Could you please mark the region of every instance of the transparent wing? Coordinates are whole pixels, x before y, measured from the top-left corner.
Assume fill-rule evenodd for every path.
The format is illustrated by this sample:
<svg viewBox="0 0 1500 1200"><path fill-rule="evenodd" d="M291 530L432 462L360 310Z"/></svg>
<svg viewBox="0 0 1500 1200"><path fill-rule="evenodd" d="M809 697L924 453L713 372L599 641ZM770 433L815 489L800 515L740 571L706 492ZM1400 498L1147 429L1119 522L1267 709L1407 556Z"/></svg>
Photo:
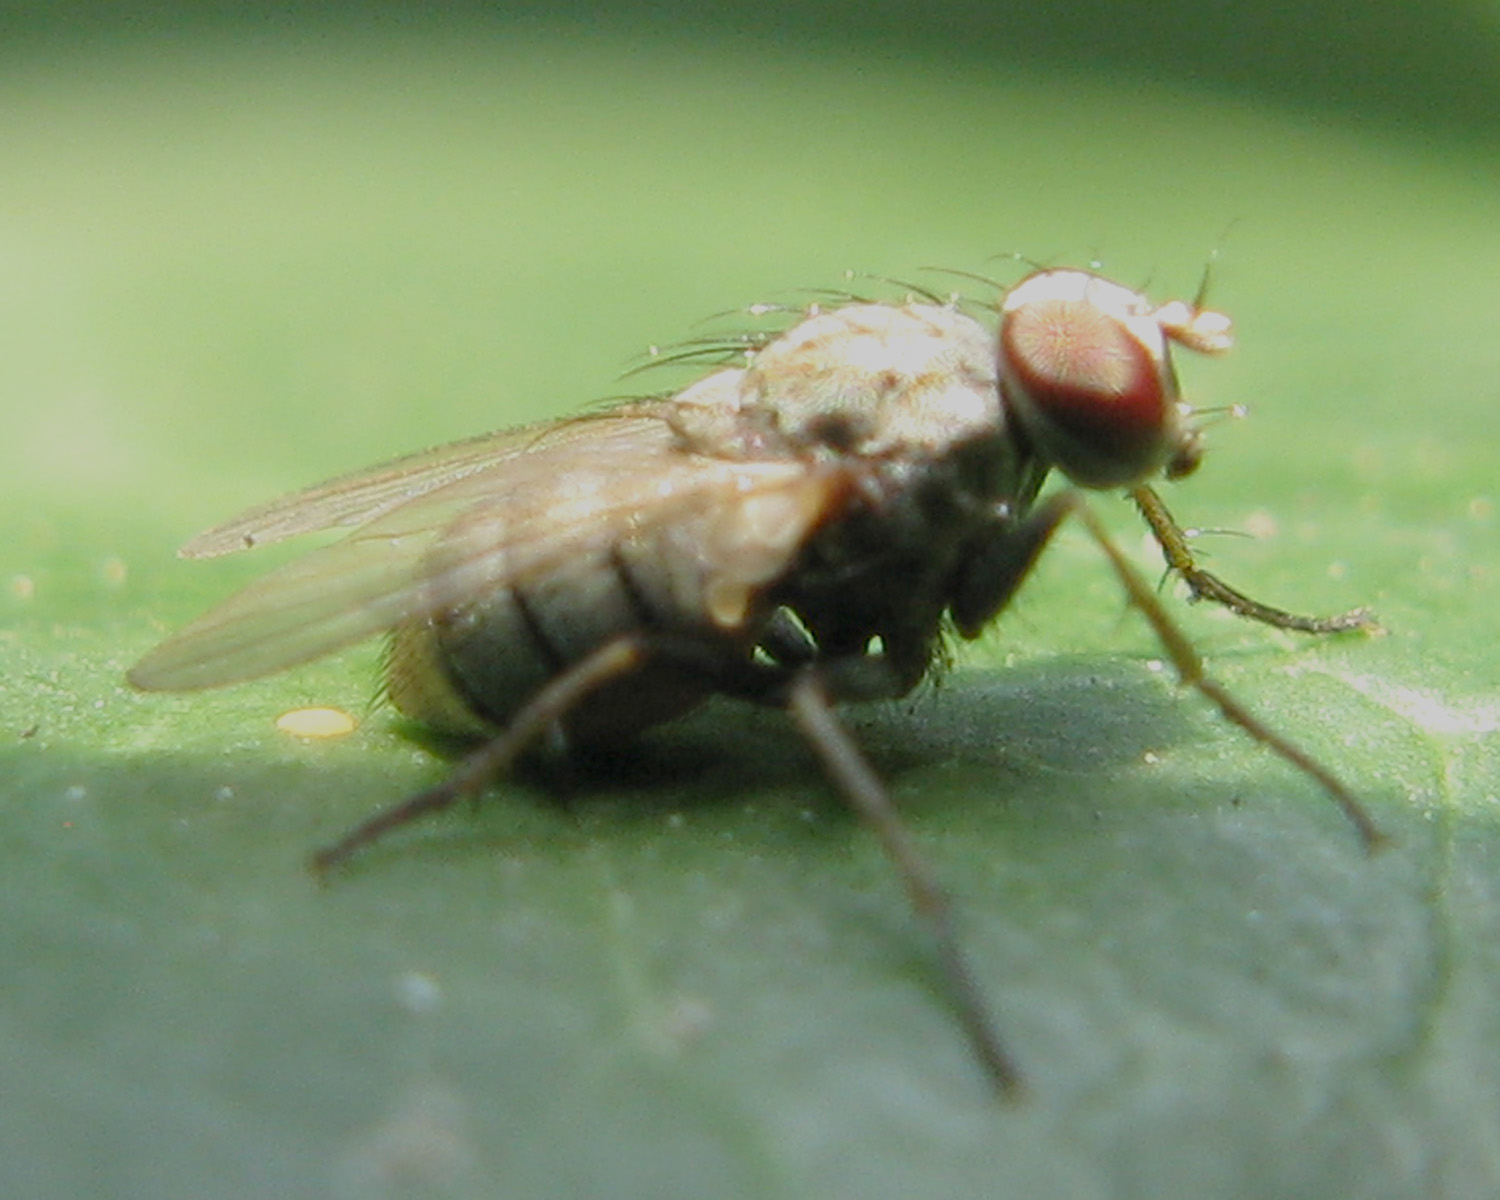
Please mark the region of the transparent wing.
<svg viewBox="0 0 1500 1200"><path fill-rule="evenodd" d="M556 438L548 430L529 440L528 449L388 507L341 542L318 549L253 583L162 643L130 671L131 683L148 690L187 690L221 685L269 674L498 588L524 583L576 555L605 555L620 538L680 524L721 586L751 588L775 575L820 518L841 483L832 473L787 460L756 462L721 460L680 451L669 427L657 418L619 416L569 423Z"/></svg>
<svg viewBox="0 0 1500 1200"><path fill-rule="evenodd" d="M414 500L468 477L503 469L514 460L540 448L562 446L596 436L595 425L650 411L652 402L646 400L612 414L536 424L496 432L414 453L371 468L363 469L287 495L244 512L222 524L198 534L178 551L183 558L214 557L276 542L308 532L362 525Z"/></svg>

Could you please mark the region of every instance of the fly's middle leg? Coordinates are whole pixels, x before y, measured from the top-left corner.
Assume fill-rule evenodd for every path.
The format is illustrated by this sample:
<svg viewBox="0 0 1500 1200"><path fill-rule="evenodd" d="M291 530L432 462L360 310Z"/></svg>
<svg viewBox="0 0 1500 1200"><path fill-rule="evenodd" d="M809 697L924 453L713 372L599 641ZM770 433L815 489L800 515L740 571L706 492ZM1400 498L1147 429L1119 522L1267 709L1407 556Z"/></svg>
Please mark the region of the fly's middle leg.
<svg viewBox="0 0 1500 1200"><path fill-rule="evenodd" d="M812 666L797 672L784 699L790 715L813 750L838 792L872 829L901 876L914 910L930 936L946 988L977 1055L998 1093L1008 1098L1017 1098L1023 1090L1023 1077L999 1037L980 987L954 929L951 902L904 825L886 789L833 710L833 699L818 667Z"/></svg>

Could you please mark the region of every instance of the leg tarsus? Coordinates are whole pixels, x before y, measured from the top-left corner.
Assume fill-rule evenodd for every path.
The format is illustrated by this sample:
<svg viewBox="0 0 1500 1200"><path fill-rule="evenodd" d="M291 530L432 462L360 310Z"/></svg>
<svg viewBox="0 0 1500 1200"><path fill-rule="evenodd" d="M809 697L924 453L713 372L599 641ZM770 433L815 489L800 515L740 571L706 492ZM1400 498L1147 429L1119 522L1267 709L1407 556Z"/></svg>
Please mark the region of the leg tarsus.
<svg viewBox="0 0 1500 1200"><path fill-rule="evenodd" d="M1362 607L1329 617L1314 617L1294 614L1257 601L1234 588L1198 565L1189 547L1186 533L1172 516L1159 496L1151 487L1143 485L1131 490L1130 495L1160 546L1170 572L1177 574L1186 582L1195 600L1205 600L1219 604L1240 616L1282 629L1319 634L1361 630L1374 633L1383 632L1370 609Z"/></svg>

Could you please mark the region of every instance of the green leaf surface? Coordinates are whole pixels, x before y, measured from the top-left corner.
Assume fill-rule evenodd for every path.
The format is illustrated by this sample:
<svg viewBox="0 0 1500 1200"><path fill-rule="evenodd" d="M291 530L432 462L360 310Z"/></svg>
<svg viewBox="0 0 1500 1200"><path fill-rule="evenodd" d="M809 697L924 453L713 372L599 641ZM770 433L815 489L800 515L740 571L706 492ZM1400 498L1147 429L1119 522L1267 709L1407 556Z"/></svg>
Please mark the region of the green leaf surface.
<svg viewBox="0 0 1500 1200"><path fill-rule="evenodd" d="M1111 77L808 48L515 30L363 36L351 27L87 44L11 60L0 80L0 408L4 414L0 615L0 1188L7 1196L1304 1197L1485 1196L1500 1186L1500 900L1495 399L1500 231L1493 150ZM1180 364L1197 403L1252 406L1253 420L1216 425L1205 467L1168 497L1187 524L1255 533L1201 539L1215 569L1265 601L1312 612L1372 604L1389 634L1308 641L1169 600L1220 681L1348 780L1395 842L1372 859L1321 790L1178 690L1095 548L1076 530L1062 536L1014 606L936 687L848 716L959 908L962 937L1030 1089L1023 1104L995 1103L945 1003L893 872L779 715L717 706L650 738L562 802L527 780L498 785L481 805L393 835L321 888L305 856L373 811L443 777L445 759L376 708L373 645L254 685L190 696L134 695L122 673L162 635L294 551L181 564L171 549L241 506L408 449L581 407L616 392L634 354L688 335L704 315L842 280L845 267L911 278L932 264L1008 275L1007 251L1104 268L1165 298L1192 295L1215 248L1211 298L1239 323L1234 355ZM362 721L346 740L301 742L274 728L282 711L334 704ZM1097 505L1149 572L1159 571L1124 503Z"/></svg>

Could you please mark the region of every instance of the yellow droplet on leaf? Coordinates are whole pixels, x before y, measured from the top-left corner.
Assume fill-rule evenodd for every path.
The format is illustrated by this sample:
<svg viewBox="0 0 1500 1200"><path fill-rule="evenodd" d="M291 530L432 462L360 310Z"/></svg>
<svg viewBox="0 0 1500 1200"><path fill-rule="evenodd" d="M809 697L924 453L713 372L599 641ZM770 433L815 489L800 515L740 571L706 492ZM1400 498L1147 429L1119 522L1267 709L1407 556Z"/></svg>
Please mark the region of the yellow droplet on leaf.
<svg viewBox="0 0 1500 1200"><path fill-rule="evenodd" d="M356 722L351 715L341 710L325 707L309 707L286 712L276 719L276 727L283 732L293 736L305 738L333 738L345 736L356 728Z"/></svg>

